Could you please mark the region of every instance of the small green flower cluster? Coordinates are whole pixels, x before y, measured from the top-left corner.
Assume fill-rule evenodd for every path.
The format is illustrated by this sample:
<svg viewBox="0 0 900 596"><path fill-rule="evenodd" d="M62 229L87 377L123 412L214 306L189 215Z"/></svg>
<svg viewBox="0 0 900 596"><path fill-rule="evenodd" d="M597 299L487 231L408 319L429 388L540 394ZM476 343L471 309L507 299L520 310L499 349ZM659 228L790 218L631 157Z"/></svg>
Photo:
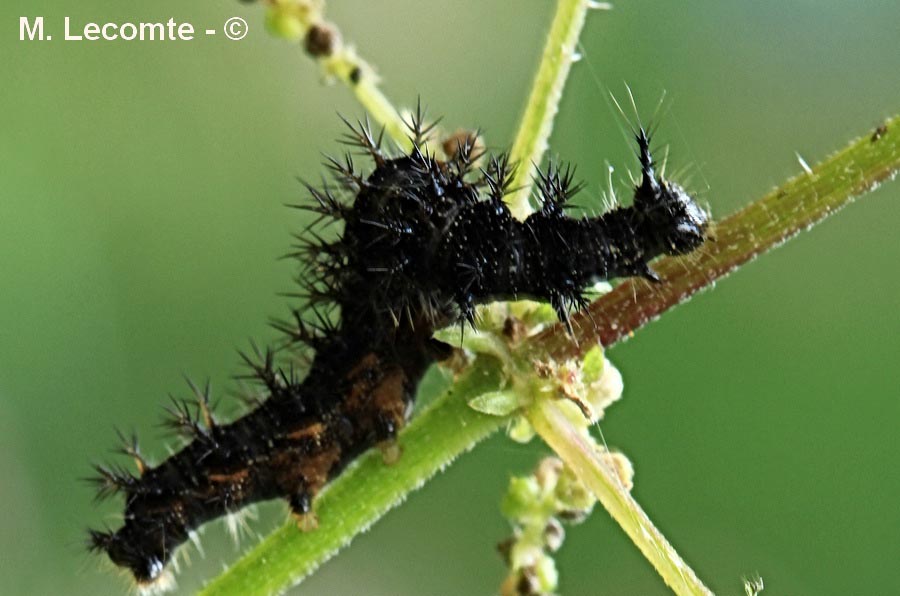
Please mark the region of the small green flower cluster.
<svg viewBox="0 0 900 596"><path fill-rule="evenodd" d="M532 475L512 478L501 506L502 513L513 526L513 536L500 544L499 549L509 568L509 572L499 591L503 596L529 596L552 594L558 586L558 574L552 554L560 548L566 535L561 522L577 523L583 520L590 514L596 499L568 468L558 459L549 456L540 462Z"/></svg>

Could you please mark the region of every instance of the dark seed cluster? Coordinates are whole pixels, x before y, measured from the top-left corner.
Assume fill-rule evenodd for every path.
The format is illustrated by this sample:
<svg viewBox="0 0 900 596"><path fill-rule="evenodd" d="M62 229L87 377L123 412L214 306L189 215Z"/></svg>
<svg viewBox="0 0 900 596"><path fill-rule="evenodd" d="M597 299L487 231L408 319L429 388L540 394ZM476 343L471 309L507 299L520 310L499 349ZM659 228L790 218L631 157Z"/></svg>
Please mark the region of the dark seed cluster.
<svg viewBox="0 0 900 596"><path fill-rule="evenodd" d="M294 255L302 265L299 294L307 305L276 325L286 337L282 350L312 354L305 377L278 361L274 350L245 357L252 377L262 386L265 396L245 416L223 425L211 413L208 389L195 388L194 401L173 401L167 425L188 439L187 445L154 468L144 463L134 439L123 440L122 452L137 460L138 475L117 467L97 467L98 496L124 495L124 524L116 531L91 531L89 543L144 584L157 580L178 547L203 523L262 500L285 498L297 517L309 514L316 493L362 451L391 440L407 419L419 381L428 365L449 355L450 347L431 338L434 329L458 322L473 323L475 305L498 300L528 298L550 302L564 321L570 309L585 306L584 289L594 282L628 275L660 281L648 264L656 255L689 253L704 241L707 215L682 188L655 175L647 136L642 129L637 135L642 175L631 206L616 209L597 217L572 218L565 213L566 204L579 189L571 168L551 165L536 179L541 208L524 221L515 220L502 199L510 189L514 167L506 155L487 158L483 169L475 166L481 150L476 135L460 134L448 159L439 160L424 149L429 129L420 110L411 123L413 149L408 155L388 156L368 125L351 126L344 140L353 151L328 163L335 182L322 188L308 187L313 201L301 207L317 214L317 223L300 236ZM358 171L352 158L361 151L375 163L368 176ZM335 239L328 239L327 226L343 225Z"/></svg>

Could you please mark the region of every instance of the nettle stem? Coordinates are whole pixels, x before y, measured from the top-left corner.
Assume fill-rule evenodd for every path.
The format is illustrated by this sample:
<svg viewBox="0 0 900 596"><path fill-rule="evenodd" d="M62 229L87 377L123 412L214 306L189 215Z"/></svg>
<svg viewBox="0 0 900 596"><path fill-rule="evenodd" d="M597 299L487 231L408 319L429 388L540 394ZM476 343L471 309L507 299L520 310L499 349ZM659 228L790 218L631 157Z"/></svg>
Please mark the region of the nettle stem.
<svg viewBox="0 0 900 596"><path fill-rule="evenodd" d="M410 131L399 112L379 88L377 74L367 61L360 57L353 46L345 44L339 29L333 24L324 19L324 2L313 0L268 0L267 26L272 34L296 42L302 42L308 55L318 62L327 76L337 79L348 87L375 122L384 127L385 132L404 152L411 149Z"/></svg>
<svg viewBox="0 0 900 596"><path fill-rule="evenodd" d="M713 594L682 559L631 495L614 469L601 457L602 449L589 437L584 435L559 408L559 404L544 397L526 410L528 420L540 436L591 491L673 591L680 596L707 596Z"/></svg>
<svg viewBox="0 0 900 596"><path fill-rule="evenodd" d="M519 164L512 186L515 190L506 200L514 216L523 220L532 210L529 199L532 187L532 179L548 147L548 142L567 78L572 64L578 59L577 44L589 9L609 9L609 4L583 0L558 0L557 7L543 51L541 61L533 82L532 87L510 154L511 162Z"/></svg>

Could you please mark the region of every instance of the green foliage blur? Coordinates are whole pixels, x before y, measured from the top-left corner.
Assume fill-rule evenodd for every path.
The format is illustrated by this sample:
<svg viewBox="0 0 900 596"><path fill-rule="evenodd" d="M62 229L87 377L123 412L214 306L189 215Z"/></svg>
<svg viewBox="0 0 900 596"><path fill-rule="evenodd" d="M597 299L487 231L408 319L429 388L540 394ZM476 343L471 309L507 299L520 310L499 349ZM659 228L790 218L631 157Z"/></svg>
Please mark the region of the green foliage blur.
<svg viewBox="0 0 900 596"><path fill-rule="evenodd" d="M234 1L128 3L5 0L0 7L0 461L0 594L121 594L129 585L81 548L87 526L118 525L119 501L93 505L89 463L111 459L116 426L138 432L150 456L164 456L166 440L157 424L167 392L187 394L182 374L212 380L226 412L235 411L236 348L273 337L266 320L285 313L293 266L281 256L304 219L283 205L305 197L294 175L317 181L322 152L338 153L339 113L363 115L345 88L323 85L319 70L298 48L265 34L263 8ZM740 577L760 572L770 594L900 594L899 400L900 186L894 183L680 307L609 353L625 377L625 395L600 425L607 442L629 454L636 468L635 495L705 581L720 594L741 594ZM627 197L627 171L637 165L621 119L607 100L607 88L622 98L627 81L646 117L666 90L657 142L671 145L667 174L699 193L717 216L727 214L800 171L795 152L812 164L900 109L900 49L897 1L620 1L612 12L593 12L583 34L584 58L573 70L551 143L554 153L579 165L586 205L600 198L610 160L619 192ZM400 104L413 105L418 94L447 127L482 126L489 146L502 150L511 140L554 6L547 0L509 2L385 0L329 3L328 15L380 72L386 93ZM505 570L493 546L510 532L498 509L509 475L528 473L545 448L514 444L500 435L468 454L294 592L321 595L489 594L497 589ZM586 524L572 528L558 557L562 594L667 594L663 584L600 508ZM251 23L251 34L239 43L218 36L185 43L63 42L62 21L188 20L201 30L237 15ZM204 533L205 554L179 575L179 589L188 594L238 553L217 524ZM53 42L18 42L19 16L45 16ZM274 503L250 526L261 533L284 519L284 508Z"/></svg>

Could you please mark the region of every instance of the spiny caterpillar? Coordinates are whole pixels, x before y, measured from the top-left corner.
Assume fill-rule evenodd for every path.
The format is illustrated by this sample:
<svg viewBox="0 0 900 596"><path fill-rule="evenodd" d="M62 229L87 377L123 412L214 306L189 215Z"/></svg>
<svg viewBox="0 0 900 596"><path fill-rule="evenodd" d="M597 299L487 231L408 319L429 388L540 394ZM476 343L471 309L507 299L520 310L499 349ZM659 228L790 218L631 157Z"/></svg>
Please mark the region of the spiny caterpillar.
<svg viewBox="0 0 900 596"><path fill-rule="evenodd" d="M124 525L115 531L90 531L90 548L105 552L115 564L129 570L139 584L148 585L159 579L176 549L203 523L260 501L284 497L295 516L310 515L315 494L361 452L392 439L408 418L419 381L429 365L450 355L450 347L432 338L434 330L455 323L474 323L474 306L498 300L527 298L550 302L564 322L571 307L585 306L584 290L596 281L636 275L659 282L648 262L662 254L688 254L705 240L707 215L681 187L655 174L647 135L642 128L636 133L642 174L631 206L614 209L598 217L572 218L563 211L580 186L573 183L573 169L550 166L535 178L541 208L522 222L514 218L502 199L510 189L514 167L507 155L488 158L483 169L476 168L477 145L466 136L447 160L439 160L424 147L429 130L420 110L410 124L413 147L409 155L388 156L367 125L352 126L344 140L372 158L375 168L366 177L355 168L351 154L327 163L342 191L307 186L314 202L304 207L316 213L321 223L342 222L340 238L329 242L312 230L302 236L295 255L304 266L299 277L308 305L305 314L295 309L292 321L275 324L286 335L288 348L315 350L308 372L303 379L276 364L273 350L247 364L268 395L249 413L228 424L219 424L210 411L207 392L199 391L196 403L176 401L168 423L191 441L156 467L147 466L131 443L122 450L138 459L139 476L118 468L97 467L100 497L121 493L125 496ZM340 200L339 195L353 195L352 204Z"/></svg>

